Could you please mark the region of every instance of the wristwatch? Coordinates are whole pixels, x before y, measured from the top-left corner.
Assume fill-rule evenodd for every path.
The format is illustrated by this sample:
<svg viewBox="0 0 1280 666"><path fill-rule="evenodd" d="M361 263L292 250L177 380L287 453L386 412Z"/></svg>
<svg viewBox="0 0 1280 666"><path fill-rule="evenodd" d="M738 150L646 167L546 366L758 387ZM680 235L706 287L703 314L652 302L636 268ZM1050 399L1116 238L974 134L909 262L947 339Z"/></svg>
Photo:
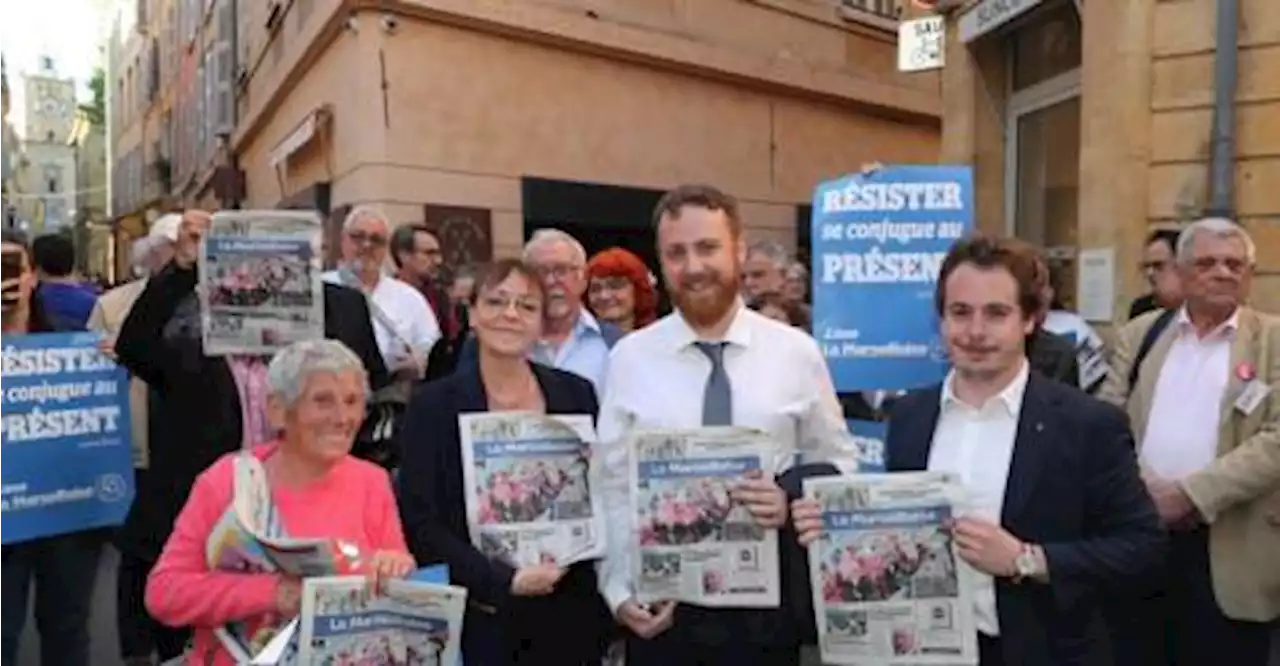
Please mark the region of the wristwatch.
<svg viewBox="0 0 1280 666"><path fill-rule="evenodd" d="M1034 546L1030 544L1023 544L1020 552L1014 560L1014 565L1016 573L1014 578L1015 582L1021 582L1029 578L1033 578L1043 573L1041 565Z"/></svg>

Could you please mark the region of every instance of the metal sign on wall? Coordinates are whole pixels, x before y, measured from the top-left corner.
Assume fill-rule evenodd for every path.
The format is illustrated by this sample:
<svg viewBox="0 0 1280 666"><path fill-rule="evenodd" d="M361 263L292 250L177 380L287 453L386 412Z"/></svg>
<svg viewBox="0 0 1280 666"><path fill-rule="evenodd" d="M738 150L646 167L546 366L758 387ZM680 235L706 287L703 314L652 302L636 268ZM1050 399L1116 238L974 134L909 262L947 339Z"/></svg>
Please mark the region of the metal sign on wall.
<svg viewBox="0 0 1280 666"><path fill-rule="evenodd" d="M1044 0L982 0L959 17L958 28L959 38L963 43L968 43L1002 26L1040 4Z"/></svg>
<svg viewBox="0 0 1280 666"><path fill-rule="evenodd" d="M898 47L898 70L904 72L914 72L941 69L945 63L945 18L941 16L930 16L912 20L903 21L899 24Z"/></svg>

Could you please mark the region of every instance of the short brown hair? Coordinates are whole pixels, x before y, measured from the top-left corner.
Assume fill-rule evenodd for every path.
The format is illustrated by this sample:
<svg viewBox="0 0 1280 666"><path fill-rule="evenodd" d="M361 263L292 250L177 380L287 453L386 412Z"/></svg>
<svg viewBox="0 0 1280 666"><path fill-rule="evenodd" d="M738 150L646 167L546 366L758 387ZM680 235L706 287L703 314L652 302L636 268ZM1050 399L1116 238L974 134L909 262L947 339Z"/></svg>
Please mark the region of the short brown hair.
<svg viewBox="0 0 1280 666"><path fill-rule="evenodd" d="M481 292L494 288L514 274L522 276L528 280L540 297L545 298L545 290L541 279L535 270L520 259L508 258L497 260L482 267L475 277L475 284L472 294L472 305L474 306Z"/></svg>
<svg viewBox="0 0 1280 666"><path fill-rule="evenodd" d="M674 218L679 216L682 208L686 206L693 206L705 208L709 210L723 212L728 219L731 233L736 238L741 234L742 224L737 199L711 185L699 184L682 184L664 194L656 206L652 218L652 222L655 228L659 225L664 215Z"/></svg>
<svg viewBox="0 0 1280 666"><path fill-rule="evenodd" d="M978 233L956 242L951 248L942 263L935 290L935 307L939 316L943 314L946 301L946 284L949 277L960 266L969 264L985 270L1004 269L1016 280L1018 291L1018 304L1023 315L1029 317L1034 316L1042 309L1043 291L1046 278L1039 252L1030 244L1015 238L997 237Z"/></svg>

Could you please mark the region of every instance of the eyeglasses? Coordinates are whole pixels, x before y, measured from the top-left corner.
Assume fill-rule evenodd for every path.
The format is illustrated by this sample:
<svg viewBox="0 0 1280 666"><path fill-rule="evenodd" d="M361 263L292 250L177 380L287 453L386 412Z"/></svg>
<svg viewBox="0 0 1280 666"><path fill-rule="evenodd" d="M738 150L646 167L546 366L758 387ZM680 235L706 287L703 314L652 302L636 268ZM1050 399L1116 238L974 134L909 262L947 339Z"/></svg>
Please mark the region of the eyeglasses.
<svg viewBox="0 0 1280 666"><path fill-rule="evenodd" d="M356 230L347 232L347 237L353 242L357 244L367 244L375 246L384 246L387 242L387 236L376 233L369 233L362 231Z"/></svg>
<svg viewBox="0 0 1280 666"><path fill-rule="evenodd" d="M590 293L597 294L607 291L620 291L625 289L631 284L628 278L620 276L610 276L592 279L589 288Z"/></svg>
<svg viewBox="0 0 1280 666"><path fill-rule="evenodd" d="M581 266L573 264L550 264L535 266L535 271L539 277L545 280L549 277L558 280L563 280L575 275L581 270Z"/></svg>
<svg viewBox="0 0 1280 666"><path fill-rule="evenodd" d="M523 317L536 318L542 315L542 301L528 296L517 296L499 293L492 293L479 296L476 302L477 308L483 312L491 315L505 312L512 309Z"/></svg>

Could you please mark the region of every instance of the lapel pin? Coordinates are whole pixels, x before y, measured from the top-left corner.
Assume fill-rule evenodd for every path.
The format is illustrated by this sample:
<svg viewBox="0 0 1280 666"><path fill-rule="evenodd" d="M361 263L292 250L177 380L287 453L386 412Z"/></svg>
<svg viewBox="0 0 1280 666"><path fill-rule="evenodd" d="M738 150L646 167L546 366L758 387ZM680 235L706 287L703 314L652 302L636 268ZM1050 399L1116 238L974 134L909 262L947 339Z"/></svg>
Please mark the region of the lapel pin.
<svg viewBox="0 0 1280 666"><path fill-rule="evenodd" d="M1035 425L1035 430L1038 432L1042 432L1044 428L1043 423L1038 421Z"/></svg>
<svg viewBox="0 0 1280 666"><path fill-rule="evenodd" d="M1237 365L1235 373L1238 379L1245 383L1253 381L1256 377L1256 369L1253 364L1246 361Z"/></svg>

